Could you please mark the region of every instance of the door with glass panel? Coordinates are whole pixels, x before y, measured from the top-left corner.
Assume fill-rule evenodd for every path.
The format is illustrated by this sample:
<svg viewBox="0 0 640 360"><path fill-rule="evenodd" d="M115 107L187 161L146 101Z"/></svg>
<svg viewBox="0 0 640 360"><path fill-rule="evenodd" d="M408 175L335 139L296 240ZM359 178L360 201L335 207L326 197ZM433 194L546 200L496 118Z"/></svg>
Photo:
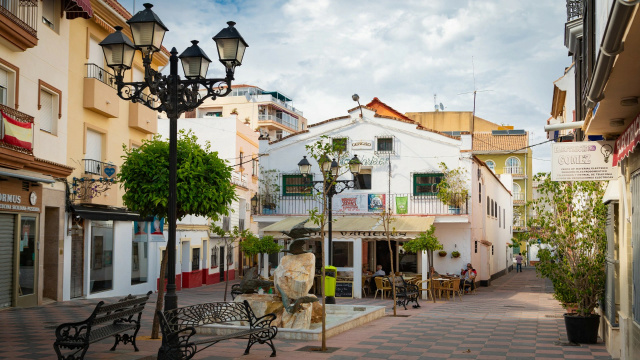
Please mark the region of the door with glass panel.
<svg viewBox="0 0 640 360"><path fill-rule="evenodd" d="M37 306L38 263L37 216L20 215L19 219L18 234L17 259L16 263L17 267L18 284L17 291L17 306L22 307Z"/></svg>

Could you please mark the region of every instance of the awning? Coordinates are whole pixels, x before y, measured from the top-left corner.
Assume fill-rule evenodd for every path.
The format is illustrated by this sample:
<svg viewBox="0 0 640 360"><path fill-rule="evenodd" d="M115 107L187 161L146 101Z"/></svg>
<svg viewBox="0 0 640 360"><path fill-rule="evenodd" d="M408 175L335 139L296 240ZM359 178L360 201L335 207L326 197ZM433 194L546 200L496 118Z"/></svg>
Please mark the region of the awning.
<svg viewBox="0 0 640 360"><path fill-rule="evenodd" d="M66 19L74 19L80 17L87 19L91 18L93 16L93 12L90 4L90 0L64 0L64 10L66 13Z"/></svg>
<svg viewBox="0 0 640 360"><path fill-rule="evenodd" d="M106 221L110 220L117 221L153 221L153 217L142 218L140 214L130 211L125 208L120 208L107 206L89 205L71 205L72 212L82 218L92 220L101 220Z"/></svg>
<svg viewBox="0 0 640 360"><path fill-rule="evenodd" d="M386 239L386 233L381 219L377 216L341 216L336 218L332 225L333 239L340 238L385 239ZM391 224L392 231L391 238L395 240L406 240L415 238L418 234L427 230L434 222L435 216L396 216ZM308 218L306 217L287 217L287 218L263 228L264 235L271 235L277 238L285 238L284 232L289 232L291 228ZM308 222L304 226L309 229L318 228L315 224ZM310 234L311 237L316 237L320 234Z"/></svg>
<svg viewBox="0 0 640 360"><path fill-rule="evenodd" d="M0 176L8 176L25 180L37 182L48 183L54 183L55 181L52 176L26 170L16 170L4 168L0 168Z"/></svg>

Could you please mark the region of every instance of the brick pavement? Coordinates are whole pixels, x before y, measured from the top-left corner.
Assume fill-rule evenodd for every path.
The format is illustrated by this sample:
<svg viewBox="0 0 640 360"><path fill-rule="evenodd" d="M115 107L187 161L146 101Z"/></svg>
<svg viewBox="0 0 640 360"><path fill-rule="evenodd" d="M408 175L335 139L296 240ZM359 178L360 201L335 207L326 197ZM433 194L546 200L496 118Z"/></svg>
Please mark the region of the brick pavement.
<svg viewBox="0 0 640 360"><path fill-rule="evenodd" d="M386 317L328 339L328 347L339 348L332 353L304 352L298 350L307 345L319 346L314 342L310 343L291 340L274 340L279 359L322 359L341 360L360 359L503 359L526 360L563 359L611 359L602 342L594 345L562 346L567 341L562 316L563 310L551 296L548 282L537 278L534 270L530 268L521 273L513 272L494 281L491 287L479 288L477 295L464 295L461 301L440 300L436 303L421 301L421 309L398 309L398 314L409 317ZM8 309L0 312L0 347L0 359L56 359L53 347L55 325L68 321L76 321L86 318L99 300L75 300L26 309ZM149 336L154 304L149 303L143 314L143 325L138 343L141 352L134 352L131 345L119 345L118 350L109 352L113 340L106 340L90 346L86 359L104 359L143 360L154 359L160 342L143 338ZM255 344L249 356L242 356L247 340L230 340L216 345L199 354L195 359L261 359L270 356L270 349L265 345ZM224 283L193 289L186 289L178 293L180 306L222 300ZM391 301L371 298L363 299L337 299L342 304L371 304L387 306L387 314L392 314ZM112 298L105 301L114 301L118 298Z"/></svg>

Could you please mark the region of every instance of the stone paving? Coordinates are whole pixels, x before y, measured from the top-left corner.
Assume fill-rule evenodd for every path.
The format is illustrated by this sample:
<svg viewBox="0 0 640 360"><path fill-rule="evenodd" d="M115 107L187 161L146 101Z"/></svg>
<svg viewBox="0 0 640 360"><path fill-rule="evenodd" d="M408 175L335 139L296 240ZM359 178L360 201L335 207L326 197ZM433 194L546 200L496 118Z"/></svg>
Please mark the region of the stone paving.
<svg viewBox="0 0 640 360"><path fill-rule="evenodd" d="M319 346L319 342L304 342L292 340L274 340L279 359L329 359L333 360L368 359L499 359L527 360L560 359L611 359L602 342L592 345L568 346L562 316L563 310L551 296L549 283L537 278L534 270L529 268L520 273L512 272L492 282L491 286L479 288L476 295L464 295L461 300L420 301L422 308L397 309L399 317L393 317L391 300L387 299L338 299L338 303L382 305L387 307L388 316L328 339L326 344L335 351L328 353L301 351L304 346ZM0 312L0 347L0 359L56 359L53 347L55 326L63 322L82 320L88 316L99 300L68 301L27 309L8 309ZM143 314L143 325L138 340L139 352L134 352L132 346L120 344L115 352L108 351L114 341L106 340L90 346L85 359L154 359L161 341L149 339L154 303L149 303ZM218 344L196 355L195 359L267 359L270 354L269 346L257 344L252 347L250 355L242 356L247 340L230 340ZM180 306L223 300L224 283L193 289L188 289L178 292ZM110 303L118 298L104 299Z"/></svg>

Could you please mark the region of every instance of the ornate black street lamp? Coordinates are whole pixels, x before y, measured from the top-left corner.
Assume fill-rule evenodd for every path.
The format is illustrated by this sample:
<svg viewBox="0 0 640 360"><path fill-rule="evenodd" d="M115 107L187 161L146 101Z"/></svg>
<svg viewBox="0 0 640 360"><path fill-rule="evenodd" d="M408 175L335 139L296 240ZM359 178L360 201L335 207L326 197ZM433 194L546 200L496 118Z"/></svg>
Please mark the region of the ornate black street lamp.
<svg viewBox="0 0 640 360"><path fill-rule="evenodd" d="M247 44L235 28L232 21L213 38L217 46L219 59L226 69L226 78L206 79L208 66L211 61L198 45L197 40L179 56L175 47L171 50L169 75L163 75L151 67L153 54L161 50L164 35L168 29L151 9L153 5L146 3L143 9L128 20L134 42L121 32L122 27L115 27L116 31L105 38L101 43L108 66L114 70L118 96L123 99L142 104L151 109L165 112L170 121L169 177L168 234L167 252L168 258L168 277L167 292L165 296L165 310L177 309L177 300L175 278L176 221L177 217L176 205L177 191L176 187L177 171L177 119L185 112L194 110L208 98L214 99L228 95L231 91L231 83L234 78L235 67L241 65ZM141 52L144 68L144 82L123 82L124 74L131 66L136 49ZM178 59L181 60L186 79L181 79L178 73ZM201 91L201 85L207 93Z"/></svg>
<svg viewBox="0 0 640 360"><path fill-rule="evenodd" d="M332 223L332 200L333 196L342 192L347 189L355 188L357 183L357 176L360 172L362 163L355 154L349 162L349 169L353 176L353 180L338 180L340 167L335 159L331 160L324 154L318 161L321 169L324 174L323 180L317 181L308 181L305 185L313 188L317 191L324 193L326 188L327 203L328 207L328 250L329 264L333 265ZM311 173L311 165L304 155L303 158L298 164L299 170L305 177Z"/></svg>

